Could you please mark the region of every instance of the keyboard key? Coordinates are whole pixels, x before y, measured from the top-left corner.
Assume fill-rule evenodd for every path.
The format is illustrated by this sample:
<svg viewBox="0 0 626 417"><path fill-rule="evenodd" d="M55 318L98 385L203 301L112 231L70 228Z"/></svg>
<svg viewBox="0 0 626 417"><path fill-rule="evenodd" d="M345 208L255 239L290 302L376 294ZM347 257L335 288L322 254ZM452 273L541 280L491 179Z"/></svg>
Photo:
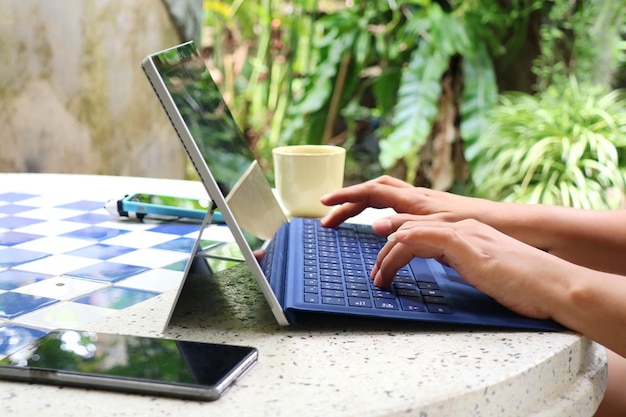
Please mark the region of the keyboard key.
<svg viewBox="0 0 626 417"><path fill-rule="evenodd" d="M340 271L335 269L321 269L320 272L320 276L340 276L342 275Z"/></svg>
<svg viewBox="0 0 626 417"><path fill-rule="evenodd" d="M425 302L429 304L448 304L445 298L444 297L436 296L428 296L426 295L423 297Z"/></svg>
<svg viewBox="0 0 626 417"><path fill-rule="evenodd" d="M317 294L305 293L304 296L304 302L306 303L310 303L319 304L319 297Z"/></svg>
<svg viewBox="0 0 626 417"><path fill-rule="evenodd" d="M372 304L369 298L365 299L366 298L348 298L350 307L351 306L367 308L372 308Z"/></svg>
<svg viewBox="0 0 626 417"><path fill-rule="evenodd" d="M372 294L374 298L394 299L396 298L394 294L388 291L377 289L376 289L372 291Z"/></svg>
<svg viewBox="0 0 626 417"><path fill-rule="evenodd" d="M321 293L323 297L339 298L343 298L344 296L344 294L342 290L335 290L323 289Z"/></svg>
<svg viewBox="0 0 626 417"><path fill-rule="evenodd" d="M433 282L417 281L417 286L421 289L439 289L439 286L435 283Z"/></svg>
<svg viewBox="0 0 626 417"><path fill-rule="evenodd" d="M360 290L348 290L347 293L348 297L366 298L368 299L370 298L370 294L369 291L365 290L366 291Z"/></svg>
<svg viewBox="0 0 626 417"><path fill-rule="evenodd" d="M374 301L376 308L382 309L395 310L399 310L398 302L395 298L391 299L376 298Z"/></svg>
<svg viewBox="0 0 626 417"><path fill-rule="evenodd" d="M443 299L443 293L441 290L435 289L423 289L419 291L421 291L422 295L427 296L438 297L442 297Z"/></svg>
<svg viewBox="0 0 626 417"><path fill-rule="evenodd" d="M346 289L349 290L359 290L368 291L368 286L366 282L362 283L358 282L349 282L347 281L345 285Z"/></svg>
<svg viewBox="0 0 626 417"><path fill-rule="evenodd" d="M371 225L359 224L355 224L353 225L357 232L362 233L372 233L372 229L373 230Z"/></svg>
<svg viewBox="0 0 626 417"><path fill-rule="evenodd" d="M345 305L345 301L343 298L327 297L323 297L322 299L322 303L324 304L333 305Z"/></svg>
<svg viewBox="0 0 626 417"><path fill-rule="evenodd" d="M343 279L339 276L320 276L320 281L325 282L329 282L343 284Z"/></svg>
<svg viewBox="0 0 626 417"><path fill-rule="evenodd" d="M426 305L421 301L423 300L419 298L405 297L401 297L400 302L403 310L407 311L418 312L426 312Z"/></svg>
<svg viewBox="0 0 626 417"><path fill-rule="evenodd" d="M437 304L427 304L428 311L431 313L442 314L451 314L452 310L449 306L445 305Z"/></svg>
<svg viewBox="0 0 626 417"><path fill-rule="evenodd" d="M346 269L343 271L345 276L350 277L362 278L368 276L365 270L363 269Z"/></svg>
<svg viewBox="0 0 626 417"><path fill-rule="evenodd" d="M397 289L417 290L418 287L417 286L413 281L413 283L405 282L394 282L394 287Z"/></svg>
<svg viewBox="0 0 626 417"><path fill-rule="evenodd" d="M398 296L409 297L417 298L421 298L421 293L415 289L398 289L397 292Z"/></svg>
<svg viewBox="0 0 626 417"><path fill-rule="evenodd" d="M367 286L368 282L371 281L368 277L367 279L364 275L355 276L351 276L349 275L344 277L346 283L362 284Z"/></svg>
<svg viewBox="0 0 626 417"><path fill-rule="evenodd" d="M322 282L321 284L321 288L324 289L335 290L339 290L339 291L343 289L343 285L340 283L326 282Z"/></svg>

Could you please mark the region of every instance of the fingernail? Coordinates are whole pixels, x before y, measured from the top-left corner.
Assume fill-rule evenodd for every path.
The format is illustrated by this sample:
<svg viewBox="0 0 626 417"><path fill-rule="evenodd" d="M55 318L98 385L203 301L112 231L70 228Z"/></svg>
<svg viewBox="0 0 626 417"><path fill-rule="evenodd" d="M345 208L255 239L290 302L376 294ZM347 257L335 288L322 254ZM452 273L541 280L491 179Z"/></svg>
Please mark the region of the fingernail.
<svg viewBox="0 0 626 417"><path fill-rule="evenodd" d="M372 224L374 228L383 228L387 230L391 229L392 225L392 223L390 219L386 218L381 218L383 219L378 219L373 222Z"/></svg>
<svg viewBox="0 0 626 417"><path fill-rule="evenodd" d="M372 270L370 274L370 278L373 280L377 274L378 273L378 269L376 265L372 268Z"/></svg>
<svg viewBox="0 0 626 417"><path fill-rule="evenodd" d="M393 242L397 240L397 237L395 233L393 233L387 236L387 241Z"/></svg>
<svg viewBox="0 0 626 417"><path fill-rule="evenodd" d="M380 282L382 278L380 271L378 271L375 276L374 279L374 285L379 286Z"/></svg>

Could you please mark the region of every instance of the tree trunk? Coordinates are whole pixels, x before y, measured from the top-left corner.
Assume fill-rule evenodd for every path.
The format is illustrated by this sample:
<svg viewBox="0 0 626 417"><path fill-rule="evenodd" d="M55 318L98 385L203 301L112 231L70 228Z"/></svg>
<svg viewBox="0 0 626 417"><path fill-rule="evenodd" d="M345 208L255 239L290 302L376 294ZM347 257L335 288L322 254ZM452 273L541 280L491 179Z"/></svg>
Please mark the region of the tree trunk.
<svg viewBox="0 0 626 417"><path fill-rule="evenodd" d="M451 190L456 183L466 184L470 176L470 170L463 151L463 143L460 133L460 125L459 106L464 84L462 65L462 58L459 54L451 58L449 67L441 80L442 92L438 106L439 110L432 129L425 143L419 151L419 164L414 185L427 187L439 190Z"/></svg>

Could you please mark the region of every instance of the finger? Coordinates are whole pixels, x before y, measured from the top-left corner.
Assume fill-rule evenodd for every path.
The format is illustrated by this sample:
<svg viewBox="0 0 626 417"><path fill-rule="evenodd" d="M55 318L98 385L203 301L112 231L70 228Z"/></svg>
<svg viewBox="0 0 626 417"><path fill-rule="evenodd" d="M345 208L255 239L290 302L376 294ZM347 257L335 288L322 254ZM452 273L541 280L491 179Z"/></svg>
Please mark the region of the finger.
<svg viewBox="0 0 626 417"><path fill-rule="evenodd" d="M327 227L335 227L337 226L346 220L360 213L368 207L368 205L365 201L359 204L355 203L345 203L334 207L332 211L327 215L321 219L322 226ZM321 203L326 204L323 199Z"/></svg>
<svg viewBox="0 0 626 417"><path fill-rule="evenodd" d="M393 226L394 224L391 218L387 217L388 218L384 218L376 220L372 224L372 228L374 232L378 235L382 236L386 236L394 232L398 228Z"/></svg>
<svg viewBox="0 0 626 417"><path fill-rule="evenodd" d="M384 287L390 285L399 269L409 263L413 257L434 258L446 261L446 250L449 246L453 232L451 232L452 227L449 223L441 222L406 222L395 232L389 235L387 244L380 251L377 259L374 280L375 285Z"/></svg>
<svg viewBox="0 0 626 417"><path fill-rule="evenodd" d="M397 214L380 219L374 220L372 224L373 231L377 234L383 236L387 236L399 229L407 222L418 222L438 220L438 214L430 215L418 215L403 213Z"/></svg>
<svg viewBox="0 0 626 417"><path fill-rule="evenodd" d="M389 242L384 246L385 251L381 252L376 264L374 278L374 284L378 287L385 288L390 286L397 273L398 270L409 263L414 256L411 250L407 245L394 242Z"/></svg>
<svg viewBox="0 0 626 417"><path fill-rule="evenodd" d="M371 277L376 285L382 287L386 287L390 285L398 270L399 269L407 264L414 256L410 252L409 247L403 248L404 252L400 251L397 247L400 243L395 238L397 232L390 235L387 242L380 250L377 256L377 259L371 273Z"/></svg>
<svg viewBox="0 0 626 417"><path fill-rule="evenodd" d="M368 182L354 186L345 188L322 197L321 202L326 205L337 205L329 215L322 219L322 224L326 227L334 227L347 219L360 213L368 207L379 208L392 208L399 212L412 212L411 208L413 201L411 194L404 192L394 185L378 182Z"/></svg>
<svg viewBox="0 0 626 417"><path fill-rule="evenodd" d="M254 251L253 252L253 253L257 261L261 261L261 260L265 255L265 250L263 249L259 249Z"/></svg>
<svg viewBox="0 0 626 417"><path fill-rule="evenodd" d="M378 251L376 262L371 272L371 278L376 280L378 275L380 275L380 266L382 262L388 255L391 250L396 244L395 234L391 233L386 233L389 234L387 243ZM405 222L399 223L397 219L407 218L407 216L400 216L391 216L388 218L376 221L377 225L376 228L380 230L381 229L386 228L390 230L393 229L392 232L396 232L397 228L393 224L399 224L402 228ZM391 274L395 275L394 271L388 270L386 273L384 280L385 284L389 284L387 274ZM404 227L412 227L410 224Z"/></svg>
<svg viewBox="0 0 626 417"><path fill-rule="evenodd" d="M414 188L412 185L406 182L394 177L387 175L382 175L370 181L373 182L389 185L398 188Z"/></svg>
<svg viewBox="0 0 626 417"><path fill-rule="evenodd" d="M387 255L395 243L388 241L378 252L376 261L374 265L370 274L370 278L376 280L377 275L379 275L380 269L380 265L382 261Z"/></svg>
<svg viewBox="0 0 626 417"><path fill-rule="evenodd" d="M385 179L387 180L373 180L352 186L346 187L326 195L321 198L322 203L328 205L334 205L346 203L359 203L368 202L374 207L380 208L389 207L389 201L401 196L406 196L406 193L399 193L398 191L413 187L398 180Z"/></svg>

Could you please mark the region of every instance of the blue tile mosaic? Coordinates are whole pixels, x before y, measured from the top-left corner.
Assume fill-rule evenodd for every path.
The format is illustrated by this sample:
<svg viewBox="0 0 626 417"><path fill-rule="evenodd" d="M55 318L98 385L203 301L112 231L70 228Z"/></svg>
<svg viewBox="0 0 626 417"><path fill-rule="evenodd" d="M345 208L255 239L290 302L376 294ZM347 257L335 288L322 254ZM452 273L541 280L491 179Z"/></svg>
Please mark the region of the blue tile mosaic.
<svg viewBox="0 0 626 417"><path fill-rule="evenodd" d="M70 276L89 279L98 281L115 282L143 272L149 270L150 268L132 265L128 265L105 261L92 266L66 273L65 275Z"/></svg>
<svg viewBox="0 0 626 417"><path fill-rule="evenodd" d="M185 271L188 260L183 260L170 265L164 267L164 269L175 271Z"/></svg>
<svg viewBox="0 0 626 417"><path fill-rule="evenodd" d="M162 224L153 228L149 229L152 232L157 232L169 234L182 235L180 236L199 231L201 224L195 224L179 223L173 222L169 223Z"/></svg>
<svg viewBox="0 0 626 417"><path fill-rule="evenodd" d="M43 222L43 220L37 219L27 218L16 216L8 216L6 217L0 218L0 228L13 229L28 226L34 224Z"/></svg>
<svg viewBox="0 0 626 417"><path fill-rule="evenodd" d="M0 357L6 356L33 342L46 334L47 332L42 330L13 324L8 324L0 327Z"/></svg>
<svg viewBox="0 0 626 417"><path fill-rule="evenodd" d="M20 205L18 204L7 204L5 205L0 206L0 213L7 214L15 214L35 209L38 207Z"/></svg>
<svg viewBox="0 0 626 417"><path fill-rule="evenodd" d="M24 193L14 192L8 192L6 193L1 193L0 196L0 201L13 202L14 202L30 198L37 197L38 195Z"/></svg>
<svg viewBox="0 0 626 417"><path fill-rule="evenodd" d="M32 284L53 277L50 275L32 272L9 269L10 270L0 271L0 289L6 291Z"/></svg>
<svg viewBox="0 0 626 417"><path fill-rule="evenodd" d="M136 249L125 247L112 245L96 244L90 246L83 248L67 253L67 255L77 256L95 259L106 260L115 257L123 255L132 252Z"/></svg>
<svg viewBox="0 0 626 417"><path fill-rule="evenodd" d="M81 200L76 201L54 194L49 196L18 192L0 193L0 229L8 229L0 233L0 355L5 355L34 340L51 328L64 326L67 322L60 312L75 308L79 311L89 311L88 305L95 306L94 310L121 309L140 303L162 293L165 289L160 275L180 281L189 261L184 259L164 267L162 259L157 266L149 267L144 255L139 252L135 258L132 252L147 248L167 252L166 256L173 260L182 258L193 249L195 238L201 227L200 222L157 219L146 219L142 222L123 221L118 229L114 218L104 211L104 201ZM86 289L73 292L71 296L65 296L60 286L69 285ZM194 273L211 273L207 261L202 258L203 269L193 268ZM222 242L218 240L203 240L202 247L217 246ZM150 270L165 269L169 273L151 275ZM123 237L112 245L107 245L108 238ZM31 268L20 264L40 260ZM151 237L152 232L166 234ZM135 262L145 266L129 265ZM123 280L131 278L126 286ZM29 268L40 272L27 272Z"/></svg>
<svg viewBox="0 0 626 417"><path fill-rule="evenodd" d="M176 251L180 252L189 253L193 249L196 239L186 238L179 238L154 246L155 249L159 249Z"/></svg>
<svg viewBox="0 0 626 417"><path fill-rule="evenodd" d="M7 246L11 246L44 237L44 236L26 233L10 231L8 232L0 233L0 245Z"/></svg>
<svg viewBox="0 0 626 417"><path fill-rule="evenodd" d="M0 249L0 267L12 267L28 262L44 258L51 255L50 254L39 252L10 247L8 248Z"/></svg>
<svg viewBox="0 0 626 417"><path fill-rule="evenodd" d="M107 239L124 234L129 232L125 230L95 226L91 226L85 228L66 233L61 236L65 237L69 237L99 241Z"/></svg>
<svg viewBox="0 0 626 417"><path fill-rule="evenodd" d="M110 220L111 216L106 214L92 213L87 213L65 219L63 220L82 223L89 224L95 224L104 222Z"/></svg>
<svg viewBox="0 0 626 417"><path fill-rule="evenodd" d="M39 297L26 294L11 292L8 292L0 294L0 318L11 319L38 309L58 302L58 300L44 297Z"/></svg>
<svg viewBox="0 0 626 417"><path fill-rule="evenodd" d="M116 309L123 309L156 296L160 294L155 292L117 287L108 287L72 301L79 303L102 307Z"/></svg>
<svg viewBox="0 0 626 417"><path fill-rule="evenodd" d="M104 202L100 201L81 200L67 204L57 206L57 207L78 210L89 211L105 207L104 206Z"/></svg>

